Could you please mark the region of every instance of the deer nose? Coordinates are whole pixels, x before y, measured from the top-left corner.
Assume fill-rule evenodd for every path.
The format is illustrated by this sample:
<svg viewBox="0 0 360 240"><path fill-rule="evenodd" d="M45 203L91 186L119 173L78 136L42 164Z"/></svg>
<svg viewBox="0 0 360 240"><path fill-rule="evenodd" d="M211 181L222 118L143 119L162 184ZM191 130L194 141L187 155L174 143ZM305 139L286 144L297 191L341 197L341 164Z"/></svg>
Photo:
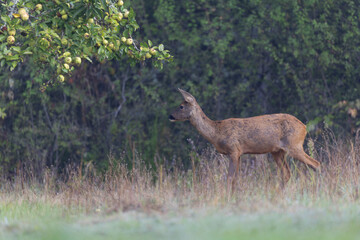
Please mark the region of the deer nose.
<svg viewBox="0 0 360 240"><path fill-rule="evenodd" d="M171 121L175 121L176 119L172 116L174 115L169 115L169 120Z"/></svg>

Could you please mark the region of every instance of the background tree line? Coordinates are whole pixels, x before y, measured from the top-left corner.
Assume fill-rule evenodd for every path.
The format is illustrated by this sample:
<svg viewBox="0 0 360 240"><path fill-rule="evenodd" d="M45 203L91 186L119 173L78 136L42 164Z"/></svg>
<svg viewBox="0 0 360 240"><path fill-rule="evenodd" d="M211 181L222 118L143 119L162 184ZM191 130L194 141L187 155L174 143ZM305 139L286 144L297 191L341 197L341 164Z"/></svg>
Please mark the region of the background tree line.
<svg viewBox="0 0 360 240"><path fill-rule="evenodd" d="M334 1L330 0L249 0L245 1L231 0L226 1L132 0L137 21L142 28L138 34L145 41L149 39L164 43L174 57L174 62L165 65L163 70L155 69L149 64L139 64L131 68L127 61L83 63L65 86L50 88L40 95L38 83L52 74L34 67L38 63L29 61L23 63L13 72L4 71L0 73L0 167L4 174L13 172L19 164L32 167L39 176L46 167L62 168L69 163L78 164L92 162L99 168L107 168L109 154L121 159L128 159L130 166L135 153L149 165L155 166L160 162L180 162L186 166L193 143L200 149L207 144L189 124L169 123L167 116L182 100L175 88L180 87L192 93L211 119L222 119L230 117L248 117L262 114L284 112L293 114L308 125L308 129L314 137L325 127L329 127L338 134L353 135L360 124L357 112L360 108L359 80L360 42L359 18L360 6L357 1L345 0Z"/></svg>

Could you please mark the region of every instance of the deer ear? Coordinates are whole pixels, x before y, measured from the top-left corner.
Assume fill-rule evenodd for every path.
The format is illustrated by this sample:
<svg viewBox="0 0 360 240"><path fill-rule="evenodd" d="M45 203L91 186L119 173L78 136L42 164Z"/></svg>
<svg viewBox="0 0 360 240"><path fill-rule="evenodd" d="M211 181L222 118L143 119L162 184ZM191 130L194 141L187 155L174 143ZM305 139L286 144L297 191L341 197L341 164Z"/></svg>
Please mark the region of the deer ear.
<svg viewBox="0 0 360 240"><path fill-rule="evenodd" d="M196 103L196 99L189 93L179 88L178 89L179 91L182 95L185 101L191 104L195 104Z"/></svg>

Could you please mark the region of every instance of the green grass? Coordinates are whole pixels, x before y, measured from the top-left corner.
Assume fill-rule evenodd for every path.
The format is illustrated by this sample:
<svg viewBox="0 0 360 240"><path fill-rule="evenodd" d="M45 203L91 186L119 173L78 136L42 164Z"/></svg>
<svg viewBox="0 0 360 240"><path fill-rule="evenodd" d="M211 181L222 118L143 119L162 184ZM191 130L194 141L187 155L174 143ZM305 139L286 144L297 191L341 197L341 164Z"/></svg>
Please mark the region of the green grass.
<svg viewBox="0 0 360 240"><path fill-rule="evenodd" d="M335 207L325 208L302 208L284 211L242 212L232 209L195 209L163 213L144 213L137 211L122 212L108 215L100 213L89 216L66 214L59 214L63 209L35 206L25 205L19 206L19 209L25 210L26 214L15 214L13 219L4 222L4 213L1 214L0 233L0 239L8 240L23 239L33 240L92 239L205 239L209 240L216 239L296 239L360 239L360 207L352 206L341 209Z"/></svg>

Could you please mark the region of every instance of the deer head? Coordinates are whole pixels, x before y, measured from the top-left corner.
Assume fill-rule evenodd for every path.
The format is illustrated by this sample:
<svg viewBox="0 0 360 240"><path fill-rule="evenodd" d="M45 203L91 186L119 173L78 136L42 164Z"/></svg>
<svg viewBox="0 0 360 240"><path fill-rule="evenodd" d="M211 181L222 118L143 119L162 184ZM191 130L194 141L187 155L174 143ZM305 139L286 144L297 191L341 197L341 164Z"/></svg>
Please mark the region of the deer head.
<svg viewBox="0 0 360 240"><path fill-rule="evenodd" d="M169 116L169 120L173 122L178 121L184 121L189 120L194 113L194 111L198 105L195 98L189 93L179 88L178 89L179 91L182 95L184 99L184 103L183 101L176 110L170 115Z"/></svg>

